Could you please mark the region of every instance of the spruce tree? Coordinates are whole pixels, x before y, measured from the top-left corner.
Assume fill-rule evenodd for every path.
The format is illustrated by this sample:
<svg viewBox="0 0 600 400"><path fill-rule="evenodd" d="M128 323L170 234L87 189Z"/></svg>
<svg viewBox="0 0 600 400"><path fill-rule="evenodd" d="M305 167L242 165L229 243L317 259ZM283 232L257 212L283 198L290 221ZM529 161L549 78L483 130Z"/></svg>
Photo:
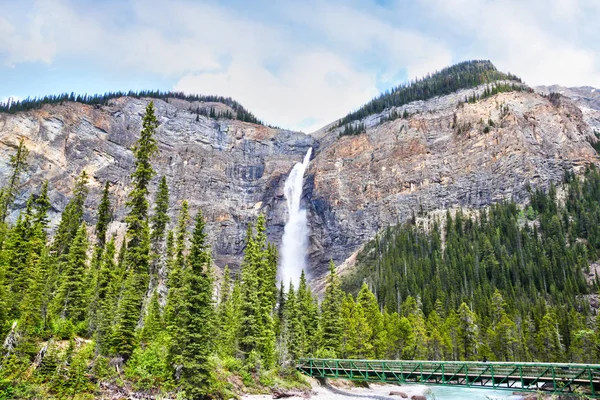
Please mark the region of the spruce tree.
<svg viewBox="0 0 600 400"><path fill-rule="evenodd" d="M87 269L87 254L88 246L86 224L81 224L70 247L67 264L64 271L60 277L60 283L54 303L54 312L58 317L69 319L75 323L84 320L86 306L85 299L86 289L84 286Z"/></svg>
<svg viewBox="0 0 600 400"><path fill-rule="evenodd" d="M357 297L357 302L361 305L370 328L371 332L371 336L369 340L372 343L374 352L376 358L382 358L383 356L385 346L386 338L383 321L383 317L381 313L376 299L373 293L369 289L365 282L363 285Z"/></svg>
<svg viewBox="0 0 600 400"><path fill-rule="evenodd" d="M173 338L181 338L185 335L184 326L181 322L181 318L186 311L185 300L185 279L188 268L186 254L188 232L189 214L187 201L183 201L178 220L175 236L175 241L174 258L170 267L167 284L168 292L164 315L165 323L167 331L172 339L170 343L168 356L169 362L177 371L182 367L182 356L185 342Z"/></svg>
<svg viewBox="0 0 600 400"><path fill-rule="evenodd" d="M472 360L477 353L478 339L478 329L475 312L474 314L464 301L460 306L457 315L457 342L459 349L461 360Z"/></svg>
<svg viewBox="0 0 600 400"><path fill-rule="evenodd" d="M20 138L17 148L16 154L10 157L9 165L10 167L10 174L7 185L0 193L0 222L5 223L9 210L17 194L20 182L20 177L27 167L27 159L29 155L29 151L24 144L24 139Z"/></svg>
<svg viewBox="0 0 600 400"><path fill-rule="evenodd" d="M167 224L169 223L168 208L169 210L169 191L165 175L164 177L162 175L156 195L155 202L154 214L151 219L151 241L155 245L163 240Z"/></svg>
<svg viewBox="0 0 600 400"><path fill-rule="evenodd" d="M220 325L219 344L217 347L218 354L224 357L231 357L235 356L239 345L238 340L241 327L241 310L242 294L241 283L239 279L236 279L233 284L233 288L230 295L222 308L222 313L220 319Z"/></svg>
<svg viewBox="0 0 600 400"><path fill-rule="evenodd" d="M117 351L126 358L132 354L135 339L135 331L140 315L149 279L150 235L148 219L148 210L149 206L147 198L150 181L155 174L151 164L151 159L158 149L154 136L158 125L158 121L154 113L154 104L150 102L143 117L141 134L133 149L135 169L131 176L133 187L128 197L127 205L130 210L126 218L127 226L126 241L127 245L126 260L128 275L124 292L119 309L116 344Z"/></svg>
<svg viewBox="0 0 600 400"><path fill-rule="evenodd" d="M114 329L111 337L112 347L115 353L121 356L124 360L128 360L135 348L137 342L135 332L139 320L141 304L139 292L139 280L134 269L127 270L121 296L118 304Z"/></svg>
<svg viewBox="0 0 600 400"><path fill-rule="evenodd" d="M307 345L306 328L303 323L299 301L299 293L294 292L294 287L292 282L290 282L286 302L284 313L284 344L291 363L294 363L305 354Z"/></svg>
<svg viewBox="0 0 600 400"><path fill-rule="evenodd" d="M122 277L118 270L118 266L115 262L115 239L111 237L111 240L107 243L106 248L102 255L101 265L98 277L95 302L98 304L98 311L96 317L96 332L95 336L97 347L101 354L108 354L111 347L111 336L117 304L117 297L121 287L122 281Z"/></svg>
<svg viewBox="0 0 600 400"><path fill-rule="evenodd" d="M205 225L203 214L199 211L196 217L194 231L192 235L189 259L189 267L185 273L184 312L180 317L183 328L182 336L175 337L171 340L184 341L182 345L182 376L186 394L191 399L203 399L210 395L209 386L209 380L211 369L209 359L212 349L214 329L213 284L210 250L206 242Z"/></svg>
<svg viewBox="0 0 600 400"><path fill-rule="evenodd" d="M305 339L306 343L303 346L305 356L306 355L314 354L317 350L318 341L316 340L318 333L318 323L319 319L318 312L318 304L314 298L308 285L304 271L304 269L301 274L297 295L298 308L302 324L303 324L305 332Z"/></svg>
<svg viewBox="0 0 600 400"><path fill-rule="evenodd" d="M343 331L343 325L341 308L345 297L343 292L340 288L340 281L337 275L334 263L331 259L329 266L329 274L327 279L324 297L321 306L320 331L320 349L328 354L332 354L333 357L339 356L341 342L340 341Z"/></svg>
<svg viewBox="0 0 600 400"><path fill-rule="evenodd" d="M109 182L107 181L104 187L102 197L100 203L98 207L98 214L96 226L95 230L96 234L96 245L100 248L104 248L106 240L106 236L107 230L112 218L112 214L110 201L109 194Z"/></svg>
<svg viewBox="0 0 600 400"><path fill-rule="evenodd" d="M140 338L141 342L146 344L150 343L157 338L163 329L163 321L160 306L158 299L158 293L155 289L152 294L146 315L144 321L144 325L141 332Z"/></svg>
<svg viewBox="0 0 600 400"><path fill-rule="evenodd" d="M54 255L58 257L60 262L66 261L67 255L77 233L83 221L84 210L84 206L88 193L87 182L88 184L88 176L84 169L77 180L74 188L72 197L66 206L61 216L61 219L54 237L53 246Z"/></svg>
<svg viewBox="0 0 600 400"><path fill-rule="evenodd" d="M135 169L131 176L133 187L129 194L127 205L131 209L126 218L127 226L127 265L135 274L135 284L140 297L140 306L148 284L150 241L148 218L148 212L149 204L147 199L150 182L155 173L152 167L151 160L158 150L154 135L158 125L158 121L154 113L154 105L151 101L147 107L143 118L141 134L133 149L135 164Z"/></svg>

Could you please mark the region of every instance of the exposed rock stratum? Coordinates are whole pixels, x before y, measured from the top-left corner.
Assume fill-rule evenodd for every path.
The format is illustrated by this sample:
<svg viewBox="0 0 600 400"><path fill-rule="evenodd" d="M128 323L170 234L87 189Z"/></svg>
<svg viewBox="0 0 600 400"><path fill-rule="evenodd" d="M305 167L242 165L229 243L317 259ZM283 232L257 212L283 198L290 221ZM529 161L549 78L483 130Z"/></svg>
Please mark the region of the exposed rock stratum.
<svg viewBox="0 0 600 400"><path fill-rule="evenodd" d="M582 102L565 96L550 98L534 92L506 92L473 103L459 104L472 90L465 90L450 95L411 103L397 109L401 114L406 108L410 117L382 122L391 110L364 118L366 132L358 135L338 137L340 129L325 128L311 135L231 120L216 120L191 112L199 106L184 100L154 100L160 124L157 134L160 151L154 162L158 177L165 174L171 189L172 217L176 215L182 200L187 199L193 212L200 206L205 214L216 265L239 266L247 224L262 212L268 217L268 237L280 244L287 213L283 191L284 182L293 165L313 146L314 155L306 174L303 203L308 210L311 239L309 257L310 275L316 278L324 273L329 259L341 263L381 229L422 211L456 206L479 207L504 199L525 201L528 187L546 186L561 180L565 169L579 169L598 158L590 143L597 141L594 132L600 107L597 101ZM0 114L0 186L6 183L9 158L21 137L30 150L29 169L11 217L15 219L31 192L37 193L44 179L50 179L53 224L67 202L76 177L85 169L91 177L86 220L93 224L103 182L111 181L113 202L117 211L114 229L124 220L125 203L133 167L132 146L139 134L144 109L150 99L122 98L111 100L106 107L67 102L15 114ZM216 109L228 107L215 102Z"/></svg>

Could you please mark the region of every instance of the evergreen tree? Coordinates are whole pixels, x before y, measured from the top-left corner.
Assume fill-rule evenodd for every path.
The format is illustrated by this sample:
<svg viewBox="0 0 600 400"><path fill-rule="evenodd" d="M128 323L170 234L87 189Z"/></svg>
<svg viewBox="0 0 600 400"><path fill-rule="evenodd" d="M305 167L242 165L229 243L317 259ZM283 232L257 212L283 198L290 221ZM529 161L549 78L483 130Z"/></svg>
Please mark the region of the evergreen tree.
<svg viewBox="0 0 600 400"><path fill-rule="evenodd" d="M320 347L322 351L332 354L335 358L340 352L340 340L343 330L343 324L341 308L345 297L343 292L340 288L340 281L337 275L333 261L329 262L329 274L327 279L324 297L321 305L320 334L321 342Z"/></svg>
<svg viewBox="0 0 600 400"><path fill-rule="evenodd" d="M211 368L209 361L209 357L212 351L214 327L214 313L212 297L213 293L213 281L210 251L206 242L205 225L203 214L199 211L196 217L194 231L192 235L189 259L189 267L185 273L184 312L179 316L182 326L182 335L171 339L175 341L184 341L181 345L182 350L182 376L186 393L191 399L203 399L209 395L209 379Z"/></svg>
<svg viewBox="0 0 600 400"><path fill-rule="evenodd" d="M62 262L66 260L71 245L83 221L84 206L88 193L87 182L88 184L88 176L84 169L77 179L72 197L66 206L61 216L60 222L58 226L54 237L53 246L54 255Z"/></svg>
<svg viewBox="0 0 600 400"><path fill-rule="evenodd" d="M562 347L561 338L554 315L550 312L547 312L542 319L537 335L536 342L539 356L538 357L540 361L551 362L556 362L562 358Z"/></svg>
<svg viewBox="0 0 600 400"><path fill-rule="evenodd" d="M122 277L118 270L118 264L115 263L115 239L111 237L111 240L107 243L106 248L102 255L101 265L98 277L95 302L98 304L98 312L96 318L96 344L101 354L108 354L111 347L112 332L115 312L117 307L117 297L121 289Z"/></svg>
<svg viewBox="0 0 600 400"><path fill-rule="evenodd" d="M296 298L298 305L299 316L305 332L305 342L302 346L303 351L302 355L310 355L316 352L318 342L313 339L317 337L318 327L318 311L319 313L318 304L313 297L307 282L305 273L302 270Z"/></svg>
<svg viewBox="0 0 600 400"><path fill-rule="evenodd" d="M169 191L165 175L162 176L156 193L154 214L151 219L151 241L155 244L161 242L164 238L166 227L169 222L168 210L169 208Z"/></svg>
<svg viewBox="0 0 600 400"><path fill-rule="evenodd" d="M127 245L126 260L128 275L124 292L119 309L116 344L117 352L126 358L132 354L135 337L135 331L140 315L144 298L149 281L149 270L150 236L148 218L148 188L154 173L151 163L151 159L158 149L154 136L158 125L158 121L154 113L154 104L150 102L143 117L141 134L133 149L135 164L135 170L132 174L133 188L129 194L127 205L131 209L126 218L127 226L126 240Z"/></svg>
<svg viewBox="0 0 600 400"><path fill-rule="evenodd" d="M298 302L299 294L294 291L294 287L291 281L289 285L289 290L287 294L286 303L284 313L284 343L290 362L294 363L305 354L307 342L305 325L303 324L299 301Z"/></svg>
<svg viewBox="0 0 600 400"><path fill-rule="evenodd" d="M478 328L476 320L476 316L467 305L464 301L460 306L457 315L457 338L456 338L459 349L461 360L472 360L477 353L478 341Z"/></svg>
<svg viewBox="0 0 600 400"><path fill-rule="evenodd" d="M112 214L110 201L109 194L109 183L108 180L105 184L102 196L100 203L98 207L98 214L96 226L96 238L97 240L96 245L100 248L104 248L106 239L107 230L112 218Z"/></svg>
<svg viewBox="0 0 600 400"><path fill-rule="evenodd" d="M55 315L77 322L83 321L86 307L85 298L86 289L84 286L87 269L87 254L88 246L86 224L81 224L70 247L67 264L63 273L60 277L60 283L54 303Z"/></svg>
<svg viewBox="0 0 600 400"><path fill-rule="evenodd" d="M375 357L379 359L383 357L385 349L386 337L386 333L384 329L383 316L379 310L379 307L376 299L373 293L369 289L365 282L363 285L358 295L357 301L361 306L364 311L367 322L370 328L371 334L369 340L373 347Z"/></svg>
<svg viewBox="0 0 600 400"><path fill-rule="evenodd" d="M5 223L9 210L17 194L17 190L19 189L20 177L28 166L27 159L29 155L29 151L26 147L22 138L20 138L17 148L16 154L10 157L9 165L11 170L7 185L0 192L0 222Z"/></svg>
<svg viewBox="0 0 600 400"><path fill-rule="evenodd" d="M143 327L141 333L140 339L142 343L150 343L158 337L161 332L163 328L163 323L160 306L158 299L158 295L157 290L154 290L152 294L147 313L145 317Z"/></svg>

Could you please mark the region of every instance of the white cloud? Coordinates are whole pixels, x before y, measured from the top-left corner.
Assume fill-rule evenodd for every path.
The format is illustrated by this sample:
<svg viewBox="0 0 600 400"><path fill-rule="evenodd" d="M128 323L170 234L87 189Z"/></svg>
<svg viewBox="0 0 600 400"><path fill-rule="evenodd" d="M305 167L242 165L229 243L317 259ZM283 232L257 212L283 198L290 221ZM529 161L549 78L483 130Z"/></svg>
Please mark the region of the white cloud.
<svg viewBox="0 0 600 400"><path fill-rule="evenodd" d="M584 1L572 1L562 0L525 2L518 0L500 0L485 2L474 0L433 0L428 2L430 12L436 13L449 25L460 27L465 39L471 41L469 50L472 57L483 57L491 59L499 69L512 72L522 77L527 83L534 85L558 83L565 86L587 85L600 86L600 60L597 49L588 46L597 46L597 43L581 43L575 40L583 22L581 16L585 6ZM593 13L586 17L596 21L600 14Z"/></svg>
<svg viewBox="0 0 600 400"><path fill-rule="evenodd" d="M229 68L223 72L187 75L178 82L175 89L187 92L219 93L237 99L270 123L285 127L301 128L307 132L312 132L360 105L377 94L374 77L367 73L360 73L350 68L337 56L328 52L315 52L295 55L288 59L286 65L275 75L261 65L248 60L234 60ZM302 123L308 118L312 119L308 125Z"/></svg>
<svg viewBox="0 0 600 400"><path fill-rule="evenodd" d="M135 0L119 2L79 2L72 0L40 0L0 17L0 63L18 68L21 63L40 62L57 65L66 59L72 68L93 64L114 75L127 71L170 79L177 90L231 96L268 123L308 131L316 129L356 108L378 93L377 87L394 85L402 74L414 78L464 59L483 58L492 60L500 69L520 75L530 84L600 85L600 67L597 22L600 17L600 3L595 0L493 0L422 0L418 2L395 1L385 7L362 2L316 1L241 4L235 7L216 2Z"/></svg>

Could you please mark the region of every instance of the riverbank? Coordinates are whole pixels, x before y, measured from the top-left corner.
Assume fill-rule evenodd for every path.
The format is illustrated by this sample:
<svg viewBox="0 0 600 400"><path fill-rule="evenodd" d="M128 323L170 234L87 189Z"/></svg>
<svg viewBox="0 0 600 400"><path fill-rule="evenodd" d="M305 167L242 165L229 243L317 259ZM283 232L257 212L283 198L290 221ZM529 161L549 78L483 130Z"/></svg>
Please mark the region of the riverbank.
<svg viewBox="0 0 600 400"><path fill-rule="evenodd" d="M384 400L401 399L400 395L389 396L391 392L403 392L409 399L414 395L423 396L430 392L430 388L424 385L406 385L402 386L387 384L370 384L369 387L355 387L352 383L345 381L329 381L327 386L320 385L318 381L311 379L312 390L299 395L295 398L309 398L312 400L344 400L350 398L359 398ZM243 395L242 400L269 400L274 397L271 395Z"/></svg>

